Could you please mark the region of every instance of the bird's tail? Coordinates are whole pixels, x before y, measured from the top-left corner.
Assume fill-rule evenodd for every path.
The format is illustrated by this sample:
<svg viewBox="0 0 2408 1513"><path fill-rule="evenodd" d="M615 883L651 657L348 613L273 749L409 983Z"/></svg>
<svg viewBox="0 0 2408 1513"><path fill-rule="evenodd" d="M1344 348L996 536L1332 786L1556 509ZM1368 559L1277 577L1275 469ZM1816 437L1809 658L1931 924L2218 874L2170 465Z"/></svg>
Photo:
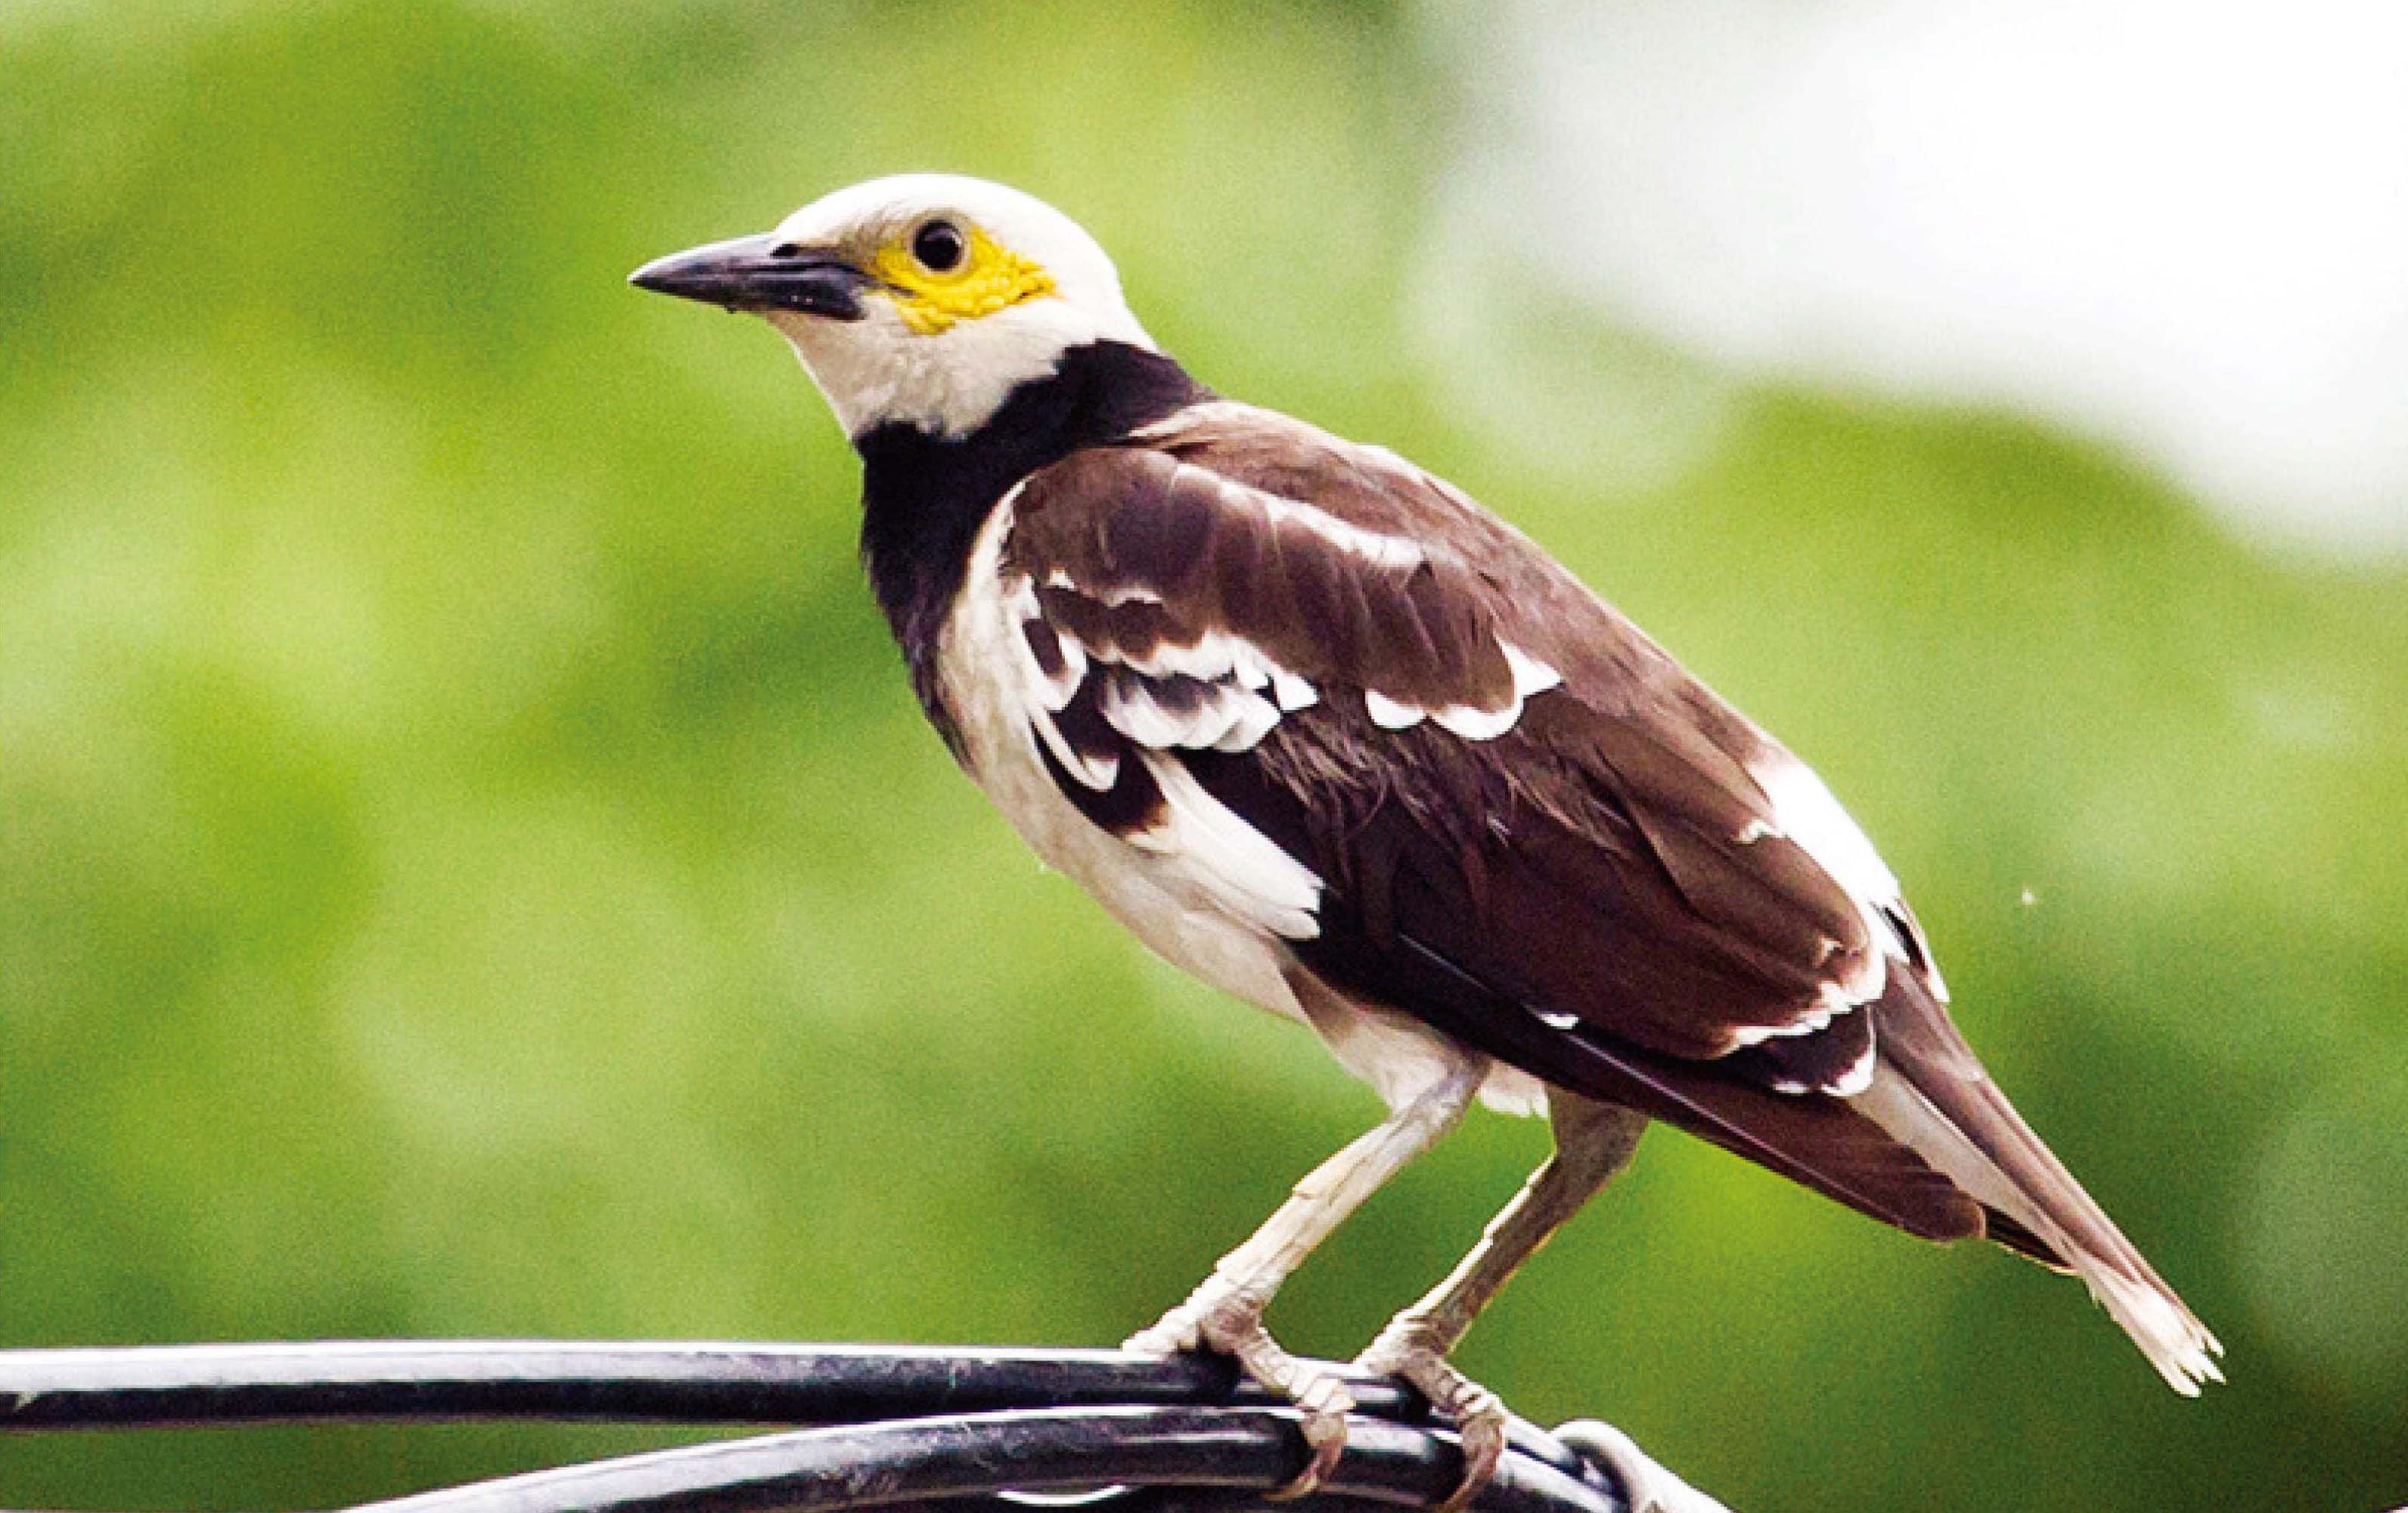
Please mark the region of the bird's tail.
<svg viewBox="0 0 2408 1513"><path fill-rule="evenodd" d="M1876 1006L1882 1057L1871 1086L1849 1103L2006 1222L1994 1225L1995 1236L2029 1252L2034 1239L2048 1252L2037 1258L2075 1273L2174 1391L2194 1397L2204 1381L2223 1379L2214 1359L2223 1348L2042 1142L1989 1078L1935 1004L1894 1002L1904 995L1921 996L1919 985L1899 984Z"/></svg>

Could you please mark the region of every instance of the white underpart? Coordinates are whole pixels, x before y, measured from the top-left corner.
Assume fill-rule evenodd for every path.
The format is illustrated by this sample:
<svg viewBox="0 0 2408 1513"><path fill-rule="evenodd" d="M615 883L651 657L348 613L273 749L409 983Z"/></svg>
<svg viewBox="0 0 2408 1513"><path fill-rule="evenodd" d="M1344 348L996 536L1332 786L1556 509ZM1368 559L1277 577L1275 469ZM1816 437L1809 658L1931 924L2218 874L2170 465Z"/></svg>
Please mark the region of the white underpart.
<svg viewBox="0 0 2408 1513"><path fill-rule="evenodd" d="M1426 718L1455 735L1470 740L1490 740L1510 731L1518 721L1526 699L1559 685L1562 676L1554 668L1536 660L1510 642L1498 643L1512 671L1513 682L1510 702L1494 711L1466 705L1450 705L1429 711L1373 690L1365 691L1367 711L1374 723L1386 730L1409 729Z"/></svg>
<svg viewBox="0 0 2408 1513"><path fill-rule="evenodd" d="M1447 1075L1458 1063L1463 1053L1438 1031L1406 1014L1378 1006L1359 1003L1328 990L1349 1010L1340 1019L1326 1013L1311 1021L1339 1062L1352 1075L1369 1084L1391 1108L1402 1107ZM1543 1115L1547 1109L1547 1085L1520 1069L1497 1062L1479 1089L1481 1103L1499 1113L1523 1117Z"/></svg>
<svg viewBox="0 0 2408 1513"><path fill-rule="evenodd" d="M1892 1067L1877 1065L1866 1090L1856 1097L1852 1106L1916 1153L1974 1199L2009 1216L2042 1240L2080 1274L2093 1296L2133 1340L2170 1386L2185 1396L2197 1396L2202 1382L2223 1377L2212 1355L2222 1351L2213 1335L2171 1298L2079 1247L2062 1226L2032 1202L1950 1120Z"/></svg>
<svg viewBox="0 0 2408 1513"><path fill-rule="evenodd" d="M1293 692L1311 689L1240 638L1212 634L1193 647L1162 649L1156 656L1118 664L1152 677L1178 671L1202 683L1195 709L1177 709L1158 700L1143 682L1114 677L1098 684L1097 709L1108 724L1143 749L1140 758L1164 798L1168 814L1158 825L1126 837L1125 845L1151 855L1177 859L1190 868L1191 879L1233 914L1286 939L1316 936L1321 879L1207 792L1175 753L1179 749L1248 750L1279 722L1280 707L1266 692L1283 678ZM1037 604L1024 581L999 598L1006 659L1026 691L1026 722L1072 778L1101 792L1119 776L1119 759L1082 757L1062 735L1052 716L1068 702L1058 678L1046 676L1022 629ZM1056 641L1083 666L1099 669L1114 664L1057 633ZM1008 516L1014 499L1007 497L997 515Z"/></svg>
<svg viewBox="0 0 2408 1513"><path fill-rule="evenodd" d="M1005 582L997 568L1013 513L1008 498L980 533L962 595L939 639L939 692L957 724L967 768L1038 856L1089 892L1153 952L1200 979L1274 1013L1305 1018L1283 972L1291 962L1283 941L1313 935L1321 881L1200 789L1173 758L1148 764L1171 809L1171 820L1135 846L1093 824L1059 792L1039 754L1039 741L1076 779L1105 789L1119 773L1115 761L1087 762L1052 726L1092 669L1086 651L1059 636L1065 668L1048 677L1021 629L1037 612L1034 584ZM1125 302L1114 268L1097 245L1068 219L1020 193L973 179L914 175L857 185L803 208L778 228L781 239L825 246L871 247L939 209L958 214L1049 273L1055 293L924 335L910 328L884 294L868 296L865 320L846 323L781 311L769 314L851 436L886 423L906 423L942 436L963 436L991 420L1016 387L1055 372L1068 349L1103 339L1155 350ZM1182 674L1210 683L1232 678L1250 699L1214 744L1252 744L1283 714L1312 706L1319 691L1242 642L1216 635L1192 647L1165 647L1132 668L1154 676ZM1393 1101L1426 1085L1446 1056L1387 1012L1357 1007L1346 1022L1340 1062ZM1393 567L1419 564L1422 549L1407 540L1360 529L1311 507L1280 500L1260 506L1340 547ZM1483 1086L1483 1101L1515 1113L1543 1112L1544 1086L1512 1068L1498 1067ZM1146 719L1129 702L1117 712L1133 724Z"/></svg>
<svg viewBox="0 0 2408 1513"><path fill-rule="evenodd" d="M1151 350L1155 346L1127 307L1113 264L1094 240L1071 220L1026 194L997 184L956 176L908 175L873 180L837 192L792 214L774 233L782 241L840 249L859 257L939 212L976 227L1001 246L1045 269L1054 292L924 335L905 322L885 293L866 295L866 319L846 322L788 311L767 311L767 318L787 338L851 436L887 421L910 424L942 436L960 436L986 422L1018 385L1050 375L1068 349L1107 338Z"/></svg>

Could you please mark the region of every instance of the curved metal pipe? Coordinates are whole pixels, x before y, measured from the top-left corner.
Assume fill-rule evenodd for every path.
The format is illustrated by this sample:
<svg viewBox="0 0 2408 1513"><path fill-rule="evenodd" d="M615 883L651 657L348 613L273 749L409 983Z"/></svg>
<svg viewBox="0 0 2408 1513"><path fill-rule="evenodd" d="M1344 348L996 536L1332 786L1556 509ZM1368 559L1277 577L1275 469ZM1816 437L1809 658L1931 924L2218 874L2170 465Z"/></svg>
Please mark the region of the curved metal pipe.
<svg viewBox="0 0 2408 1513"><path fill-rule="evenodd" d="M1128 1483L1108 1501L1114 1513L1243 1504L1295 1474L1303 1454L1293 1413L1216 1358L1155 1358L1105 1350L966 1350L907 1347L468 1340L312 1343L0 1351L0 1433L371 1420L408 1422L492 1419L822 1427L621 1458L423 1495L379 1507L530 1513L603 1506L624 1513L719 1513L996 1499L1007 1488L1032 1492ZM1458 1463L1451 1439L1415 1394L1386 1379L1354 1377L1357 1434L1321 1509L1428 1503L1451 1490ZM1627 1501L1613 1479L1546 1432L1516 1420L1506 1472L1478 1504L1490 1513L1623 1513Z"/></svg>

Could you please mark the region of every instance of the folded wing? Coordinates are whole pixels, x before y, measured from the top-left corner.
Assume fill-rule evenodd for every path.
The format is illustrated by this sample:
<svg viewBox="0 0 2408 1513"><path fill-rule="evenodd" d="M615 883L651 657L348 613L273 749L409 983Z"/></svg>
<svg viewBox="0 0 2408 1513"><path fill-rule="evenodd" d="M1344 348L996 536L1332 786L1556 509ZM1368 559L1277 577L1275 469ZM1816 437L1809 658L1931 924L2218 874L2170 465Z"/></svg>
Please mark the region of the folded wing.
<svg viewBox="0 0 2408 1513"><path fill-rule="evenodd" d="M1818 778L1522 536L1447 486L1395 458L1264 411L1217 402L1191 408L1118 446L1077 452L1023 485L1000 567L1022 636L1027 718L1057 787L1093 822L1142 849L1180 854L1310 971L1344 993L1402 1010L1553 1085L1642 1109L1912 1233L1942 1240L1981 1234L2084 1277L2178 1387L2212 1373L2212 1341L1998 1093L1945 1018L1945 990L1894 878Z"/></svg>

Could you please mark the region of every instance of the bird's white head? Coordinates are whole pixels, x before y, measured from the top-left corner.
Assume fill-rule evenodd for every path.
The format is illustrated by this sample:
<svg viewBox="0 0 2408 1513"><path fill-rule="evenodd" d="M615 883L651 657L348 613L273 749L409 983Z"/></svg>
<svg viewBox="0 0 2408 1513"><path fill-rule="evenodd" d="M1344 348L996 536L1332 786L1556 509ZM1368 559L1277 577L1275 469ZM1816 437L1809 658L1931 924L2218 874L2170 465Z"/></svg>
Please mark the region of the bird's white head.
<svg viewBox="0 0 2408 1513"><path fill-rule="evenodd" d="M1105 340L1154 348L1125 302L1115 266L1094 239L1068 217L1022 192L981 179L945 175L903 175L855 184L804 206L768 233L704 246L651 263L630 277L638 287L761 314L785 335L851 436L895 422L952 437L978 429L1025 382L1046 377L1072 348Z"/></svg>

